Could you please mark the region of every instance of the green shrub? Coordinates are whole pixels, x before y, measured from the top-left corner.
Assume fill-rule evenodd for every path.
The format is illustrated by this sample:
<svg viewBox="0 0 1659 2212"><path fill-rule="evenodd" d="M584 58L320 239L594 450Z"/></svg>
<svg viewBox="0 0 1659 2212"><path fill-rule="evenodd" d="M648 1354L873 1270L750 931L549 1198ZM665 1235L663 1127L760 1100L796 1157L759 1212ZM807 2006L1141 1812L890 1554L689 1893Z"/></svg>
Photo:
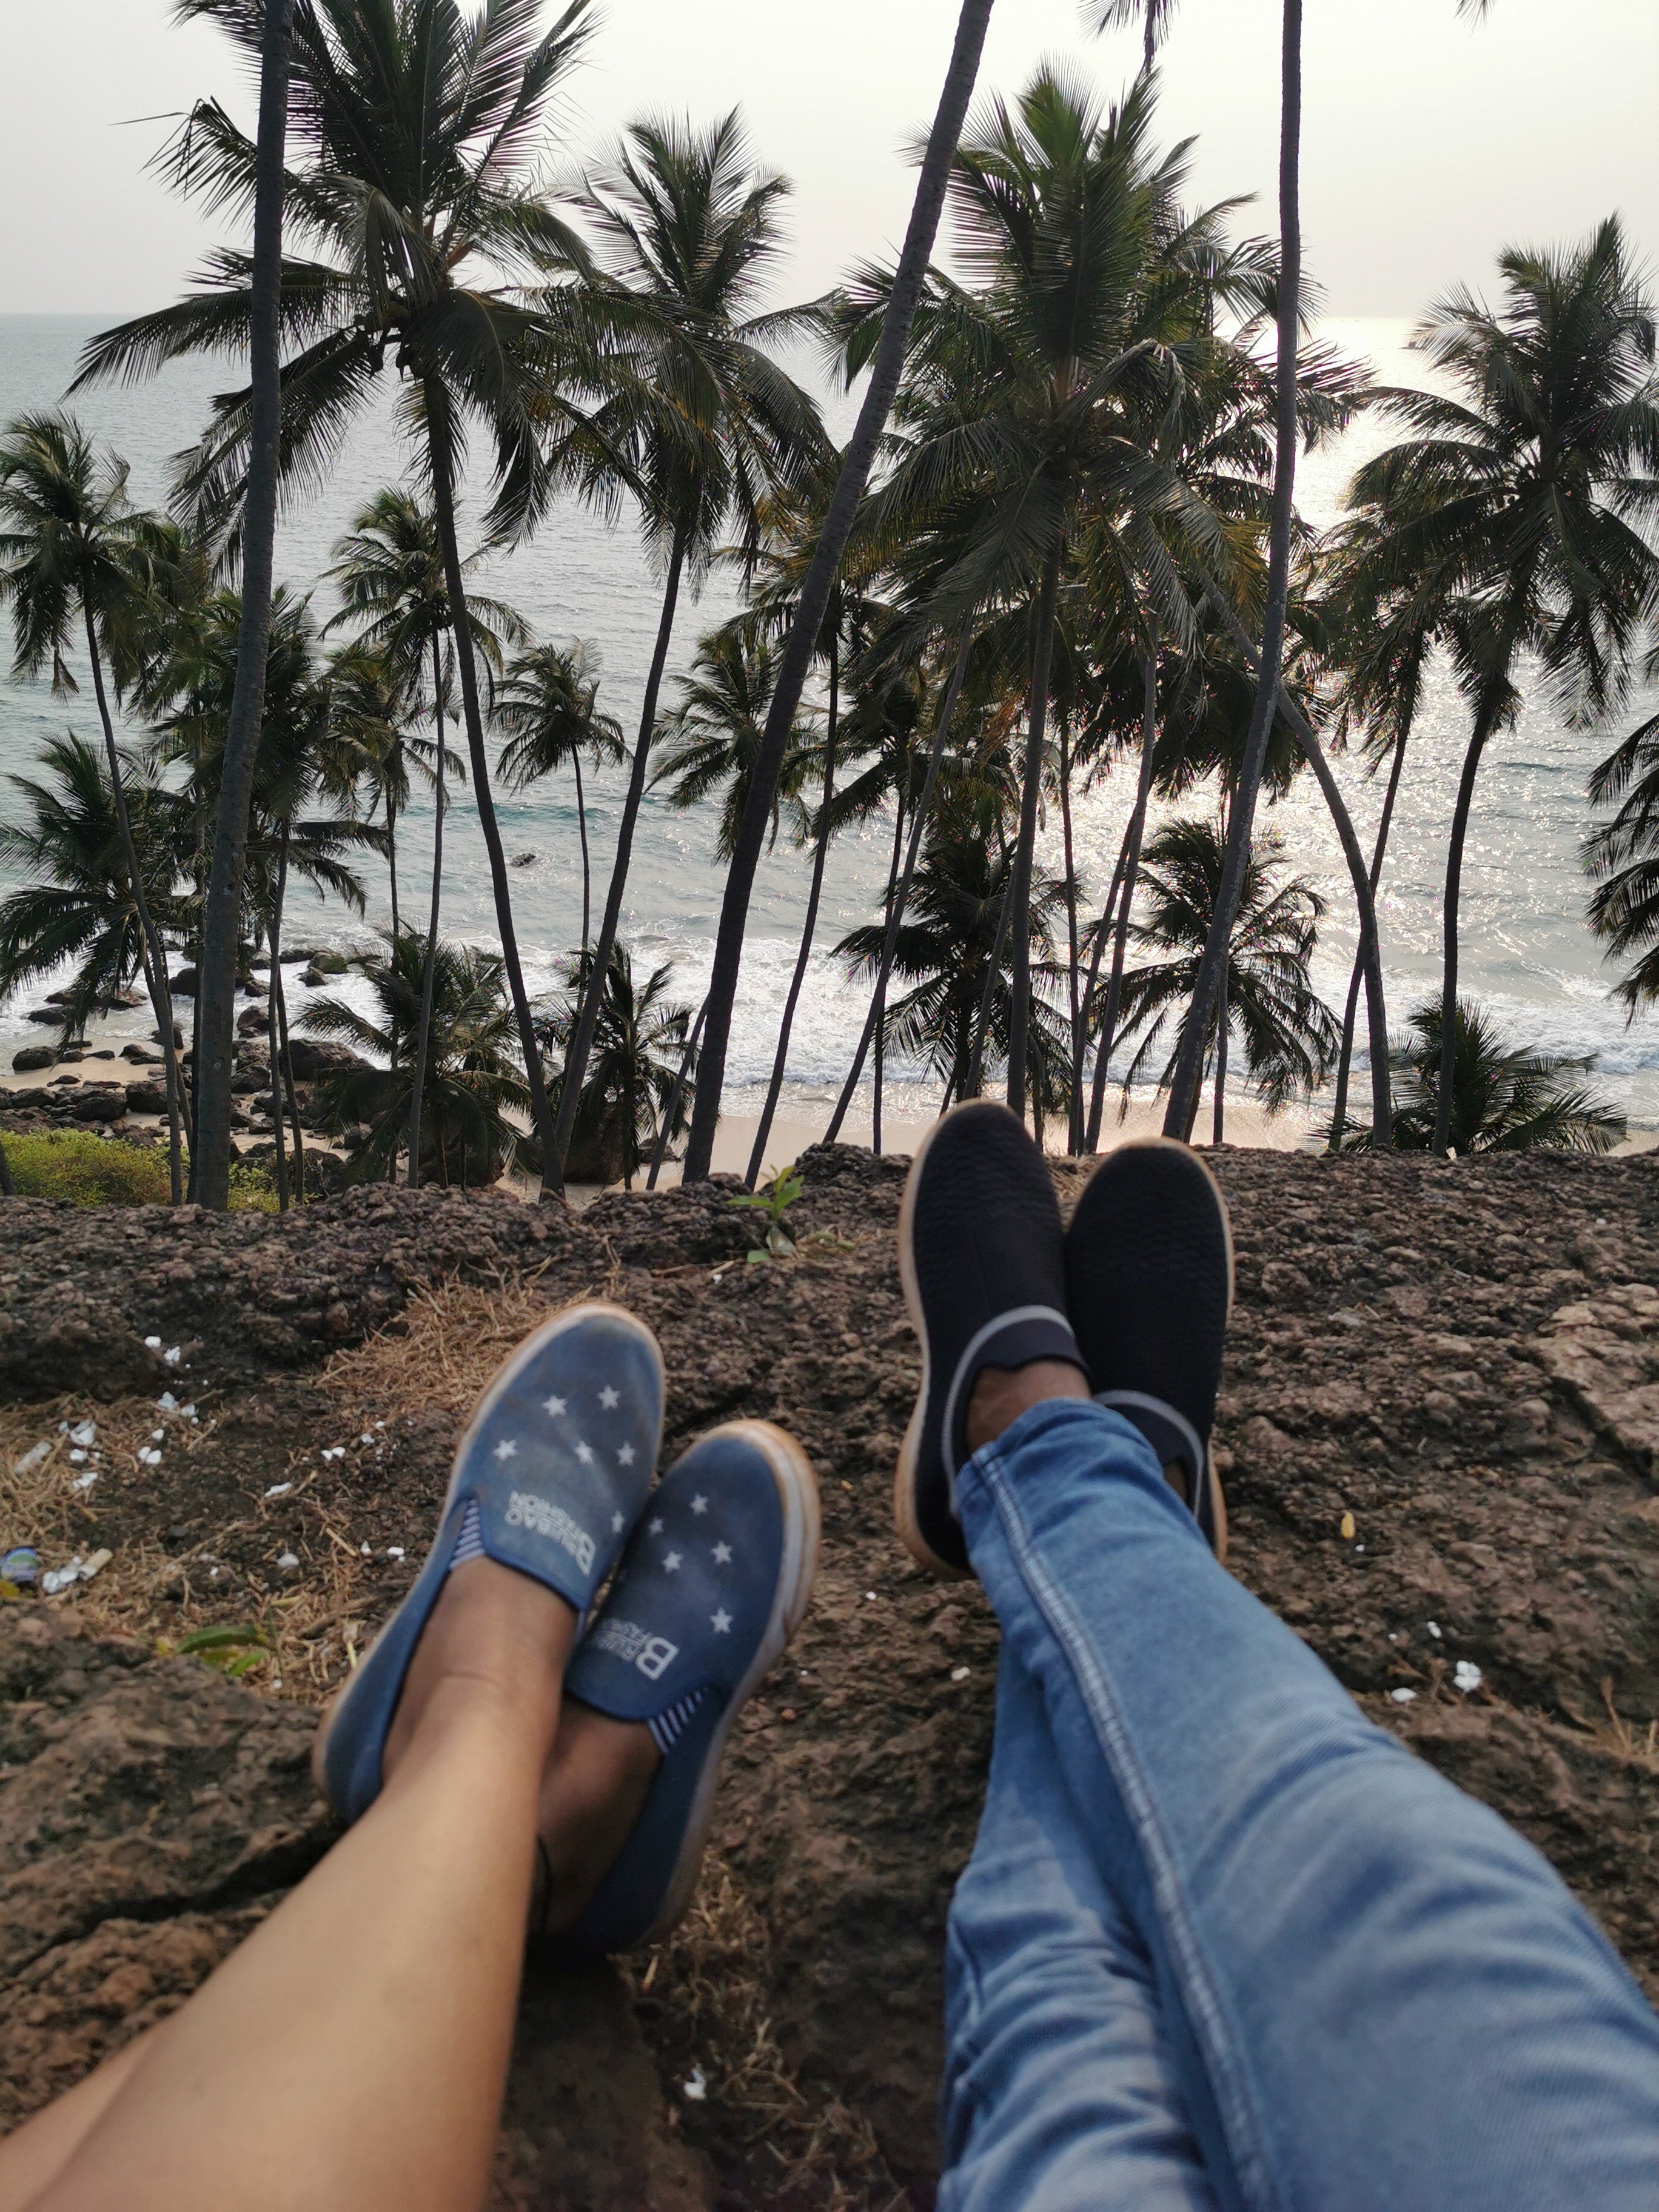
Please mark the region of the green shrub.
<svg viewBox="0 0 1659 2212"><path fill-rule="evenodd" d="M7 1134L3 1141L18 1195L72 1200L76 1204L126 1206L168 1203L170 1194L168 1159L165 1147L145 1147L86 1130ZM231 1209L274 1211L277 1203L270 1176L262 1169L241 1164L231 1169Z"/></svg>

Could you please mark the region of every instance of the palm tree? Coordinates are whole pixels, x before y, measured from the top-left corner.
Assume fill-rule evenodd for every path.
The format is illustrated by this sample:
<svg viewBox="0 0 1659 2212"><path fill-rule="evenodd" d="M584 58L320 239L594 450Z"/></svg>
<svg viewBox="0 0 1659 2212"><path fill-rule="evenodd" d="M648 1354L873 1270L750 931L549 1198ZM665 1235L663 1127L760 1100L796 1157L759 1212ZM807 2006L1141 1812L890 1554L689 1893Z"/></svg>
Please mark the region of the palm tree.
<svg viewBox="0 0 1659 2212"><path fill-rule="evenodd" d="M666 994L672 980L672 966L659 966L641 987L635 983L628 947L614 945L584 1092L574 1123L571 1173L580 1180L608 1183L621 1178L628 1188L653 1148L672 1141L684 1127L684 1058L695 1060L690 1007L669 1003ZM549 1049L563 1052L574 1028L582 995L591 989L591 956L578 956L569 969L570 997L556 1012L543 1031Z"/></svg>
<svg viewBox="0 0 1659 2212"><path fill-rule="evenodd" d="M1166 37L1177 0L1084 0L1083 12L1097 33L1140 22L1144 30L1143 73L1150 75L1154 66L1158 47Z"/></svg>
<svg viewBox="0 0 1659 2212"><path fill-rule="evenodd" d="M758 549L763 502L779 488L805 480L827 444L816 404L772 360L765 347L801 325L804 311L758 312L760 292L779 254L781 205L791 188L783 177L757 169L737 111L702 133L671 120L634 125L607 171L589 179L582 203L598 233L599 258L628 300L648 398L631 390L599 414L604 431L630 454L647 545L664 568L664 597L605 904L589 978L609 981L682 580L698 584L732 520L752 553ZM596 989L581 1008L571 1036L550 1173L561 1182L601 1002Z"/></svg>
<svg viewBox="0 0 1659 2212"><path fill-rule="evenodd" d="M496 693L494 720L507 740L500 756L500 773L509 789L522 791L538 780L569 767L574 778L582 867L582 949L586 951L590 937L591 868L582 769L584 754L597 767L617 766L627 758L620 722L598 709L599 659L596 652L578 640L563 648L549 643L533 647L514 660Z"/></svg>
<svg viewBox="0 0 1659 2212"><path fill-rule="evenodd" d="M1284 841L1272 830L1254 838L1224 975L1223 993L1212 1007L1199 1065L1215 1077L1214 1142L1222 1142L1230 1042L1237 1031L1249 1077L1271 1114L1319 1087L1338 1047L1339 1035L1334 1017L1315 993L1308 973L1324 902L1302 878L1285 876ZM1124 1097L1164 1046L1173 1016L1176 1032L1157 1081L1167 1088L1193 1019L1193 989L1224 882L1230 840L1224 824L1185 817L1167 823L1146 847L1143 873L1148 893L1148 918L1132 926L1132 936L1144 951L1164 955L1128 971L1123 986L1124 1037L1138 1041L1122 1084Z"/></svg>
<svg viewBox="0 0 1659 2212"><path fill-rule="evenodd" d="M11 775L25 818L0 823L0 863L28 879L0 902L0 995L7 995L70 960L76 966L62 1018L65 1035L81 1035L88 1020L114 1007L146 966L146 944L126 854L135 845L148 878L149 911L173 920L182 823L180 805L142 764L126 763L128 836L124 836L106 759L85 740L69 733L42 746L36 775Z"/></svg>
<svg viewBox="0 0 1659 2212"><path fill-rule="evenodd" d="M689 675L680 679L681 700L664 725L666 749L652 775L653 784L666 784L668 801L678 809L690 809L720 793L714 855L729 863L746 803L775 677L777 650L750 616L739 616L703 638ZM784 805L797 799L806 766L805 737L798 729L786 769L774 794L771 836L775 843Z"/></svg>
<svg viewBox="0 0 1659 2212"><path fill-rule="evenodd" d="M1462 288L1433 307L1415 341L1456 392L1387 392L1378 403L1414 433L1360 470L1352 494L1361 516L1378 518L1376 556L1362 580L1381 592L1416 593L1432 602L1434 635L1448 647L1472 720L1450 832L1446 876L1437 1149L1450 1143L1458 957L1458 910L1464 845L1480 761L1492 735L1512 722L1521 701L1516 667L1528 656L1573 712L1600 715L1619 705L1659 585L1659 555L1643 532L1658 513L1659 398L1654 306L1628 253L1618 218L1608 218L1583 246L1554 252L1509 248L1498 258L1504 297L1497 311Z"/></svg>
<svg viewBox="0 0 1659 2212"><path fill-rule="evenodd" d="M234 698L219 792L199 956L195 1042L196 1104L191 1179L198 1200L222 1210L228 1207L234 1002L238 963L246 837L261 732L272 611L274 557L283 434L282 355L283 228L294 0L266 0L261 9L240 11L248 31L259 30L261 87L252 188L254 234L247 316L250 362L247 471L242 512L234 533L242 551L241 627ZM175 11L185 21L200 14L223 14L208 0L181 0Z"/></svg>
<svg viewBox="0 0 1659 2212"><path fill-rule="evenodd" d="M128 465L112 454L100 455L84 428L67 413L33 413L18 418L0 444L0 604L9 603L14 623L15 675L35 677L50 661L55 693L72 694L78 687L65 659L79 616L104 737L112 802L141 939L138 963L156 1019L167 1086L172 1200L177 1205L184 1196L179 1083L166 953L149 906L149 885L134 842L105 672L105 654L131 633L137 586L131 561L137 522L127 497Z"/></svg>
<svg viewBox="0 0 1659 2212"><path fill-rule="evenodd" d="M312 252L282 264L281 335L292 349L283 370L279 486L290 491L321 480L390 357L401 379L396 416L431 498L456 626L458 668L474 790L489 860L506 975L526 1060L533 1115L550 1162L550 1123L513 920L507 867L490 792L483 719L454 512L469 426L483 430L493 448L494 499L485 535L520 531L539 515L556 477L556 462L582 447L588 420L567 394L559 324L542 291L550 270L586 267L580 242L538 190L548 112L593 27L591 0L574 0L544 33L526 0L499 0L471 15L454 0L293 0L291 139L300 143L287 173L287 224ZM246 256L221 250L184 301L104 333L87 347L77 381L145 376L181 356L221 353L247 340L258 291ZM246 209L257 188L258 149L216 101L198 104L161 159L170 181L210 208ZM179 498L214 522L235 511L251 459L252 398L246 391L216 402L212 427L179 483ZM264 11L240 0L190 0L250 53L261 52Z"/></svg>
<svg viewBox="0 0 1659 2212"><path fill-rule="evenodd" d="M1591 929L1617 957L1636 951L1640 957L1615 988L1632 1021L1642 1008L1659 1000L1659 714L1640 725L1594 772L1589 786L1593 805L1618 804L1613 819L1597 827L1584 840L1583 865L1598 884L1588 908ZM1658 664L1649 673L1659 676Z"/></svg>
<svg viewBox="0 0 1659 2212"><path fill-rule="evenodd" d="M749 908L775 784L783 769L788 742L875 453L898 388L913 319L935 240L951 161L973 92L993 0L963 0L950 64L921 167L917 191L856 423L805 577L783 654L750 797L727 877L704 1017L706 1031L684 1174L689 1182L709 1175Z"/></svg>
<svg viewBox="0 0 1659 2212"><path fill-rule="evenodd" d="M421 1021L427 973L435 969L422 1115L431 1170L444 1185L486 1185L524 1154L524 1140L508 1116L528 1109L530 1093L516 1060L516 1022L500 957L449 943L440 944L435 962L428 962L422 939L407 933L388 942L385 957L358 962L377 1003L378 1019L362 1015L342 1000L320 998L308 1006L301 1023L307 1032L340 1042L387 1065L362 1065L331 1072L318 1082L315 1094L323 1115L335 1127L368 1126L368 1139L352 1159L353 1181L392 1176L410 1126L415 1040Z"/></svg>
<svg viewBox="0 0 1659 2212"><path fill-rule="evenodd" d="M1625 1138L1626 1122L1607 1099L1575 1078L1594 1068L1594 1056L1557 1055L1506 1045L1486 1011L1467 1000L1458 1002L1450 1118L1451 1142L1458 1156L1535 1148L1606 1154ZM1443 1061L1439 1003L1431 1000L1413 1012L1411 1038L1394 1054L1399 1099L1395 1142L1402 1150L1425 1152L1440 1149L1437 1134ZM1362 1127L1349 1133L1346 1148L1364 1146L1370 1133Z"/></svg>

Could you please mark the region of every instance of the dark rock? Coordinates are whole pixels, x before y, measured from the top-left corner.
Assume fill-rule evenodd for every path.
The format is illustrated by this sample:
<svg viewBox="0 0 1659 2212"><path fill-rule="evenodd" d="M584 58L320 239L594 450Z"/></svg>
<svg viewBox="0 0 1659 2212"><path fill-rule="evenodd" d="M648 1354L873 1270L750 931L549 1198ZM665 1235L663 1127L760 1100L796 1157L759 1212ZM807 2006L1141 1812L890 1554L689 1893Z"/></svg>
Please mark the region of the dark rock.
<svg viewBox="0 0 1659 2212"><path fill-rule="evenodd" d="M168 1109L166 1082L149 1081L128 1084L125 1090L125 1099L128 1111L144 1114L165 1114Z"/></svg>
<svg viewBox="0 0 1659 2212"><path fill-rule="evenodd" d="M51 1047L40 1046L24 1048L14 1054L12 1062L14 1071L20 1073L43 1071L55 1065L59 1056Z"/></svg>
<svg viewBox="0 0 1659 2212"><path fill-rule="evenodd" d="M171 977L170 990L173 995L193 996L198 988L198 975L197 968L187 964Z"/></svg>
<svg viewBox="0 0 1659 2212"><path fill-rule="evenodd" d="M75 1099L73 1109L76 1120L80 1122L109 1124L120 1121L129 1109L124 1087L91 1087L83 1089Z"/></svg>
<svg viewBox="0 0 1659 2212"><path fill-rule="evenodd" d="M310 969L324 977L344 975L349 971L350 963L344 954L331 949L321 949L314 953L309 963Z"/></svg>
<svg viewBox="0 0 1659 2212"><path fill-rule="evenodd" d="M533 850L514 855L509 862L509 866L516 869L526 868L536 864L539 856Z"/></svg>
<svg viewBox="0 0 1659 2212"><path fill-rule="evenodd" d="M290 1036L289 1054L295 1082L307 1082L341 1070L369 1065L345 1045L296 1036Z"/></svg>
<svg viewBox="0 0 1659 2212"><path fill-rule="evenodd" d="M154 1066L163 1064L163 1054L142 1042L129 1042L121 1048L120 1057L134 1065Z"/></svg>
<svg viewBox="0 0 1659 2212"><path fill-rule="evenodd" d="M173 1032L173 1042L176 1052L184 1049L184 1038L182 1029L175 1023ZM160 1030L151 1030L150 1035L159 1043L163 1040Z"/></svg>
<svg viewBox="0 0 1659 2212"><path fill-rule="evenodd" d="M63 1024L63 1012L60 1007L46 1006L28 1010L25 1017L30 1023L44 1026L61 1027Z"/></svg>
<svg viewBox="0 0 1659 2212"><path fill-rule="evenodd" d="M323 972L313 965L303 971L300 979L301 985L307 988L315 988L322 987L327 980Z"/></svg>
<svg viewBox="0 0 1659 2212"><path fill-rule="evenodd" d="M113 1061L118 1056L112 1048L94 1048L88 1054L92 1059L106 1061Z"/></svg>
<svg viewBox="0 0 1659 2212"><path fill-rule="evenodd" d="M246 1036L251 1035L268 1033L270 1026L268 1009L264 1004L253 1004L244 1009L237 1018L236 1027L239 1036Z"/></svg>

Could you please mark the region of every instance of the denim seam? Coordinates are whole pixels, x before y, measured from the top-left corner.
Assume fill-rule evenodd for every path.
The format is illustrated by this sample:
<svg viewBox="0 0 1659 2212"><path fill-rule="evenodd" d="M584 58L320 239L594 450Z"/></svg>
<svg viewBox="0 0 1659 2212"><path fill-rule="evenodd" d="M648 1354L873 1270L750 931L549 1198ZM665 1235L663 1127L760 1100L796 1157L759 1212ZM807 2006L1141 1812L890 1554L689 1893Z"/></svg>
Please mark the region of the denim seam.
<svg viewBox="0 0 1659 2212"><path fill-rule="evenodd" d="M1219 2114L1242 2192L1251 2204L1267 2212L1281 2204L1248 2083L1230 2053L1219 1998L1209 1978L1199 1941L1188 1916L1169 1845L1162 1832L1150 1790L1133 1752L1126 1726L1086 1632L1049 1574L1024 1523L1001 1453L994 1443L975 1455L977 1467L991 1493L1017 1566L1068 1662L1105 1761L1125 1799L1152 1875L1154 1894L1196 2033L1204 2050Z"/></svg>

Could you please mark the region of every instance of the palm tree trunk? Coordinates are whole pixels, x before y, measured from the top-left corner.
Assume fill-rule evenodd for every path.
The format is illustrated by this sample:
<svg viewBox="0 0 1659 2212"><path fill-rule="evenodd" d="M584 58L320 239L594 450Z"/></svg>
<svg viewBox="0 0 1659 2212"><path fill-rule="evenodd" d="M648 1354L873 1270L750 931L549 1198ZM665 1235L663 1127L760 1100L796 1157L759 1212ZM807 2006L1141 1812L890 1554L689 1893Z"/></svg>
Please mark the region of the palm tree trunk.
<svg viewBox="0 0 1659 2212"><path fill-rule="evenodd" d="M414 1066L410 1123L408 1185L412 1189L419 1188L423 1090L428 1056L441 899L442 854L446 807L446 742L440 642L435 636L433 644L437 765L434 833L431 899Z"/></svg>
<svg viewBox="0 0 1659 2212"><path fill-rule="evenodd" d="M1150 797L1156 750L1159 621L1155 613L1149 619L1148 644L1145 659L1142 744L1135 803L1128 828L1115 936L1113 962L1096 1066L1087 1136L1088 1152L1097 1152L1102 1125L1109 1059L1115 1038L1127 954L1127 939Z"/></svg>
<svg viewBox="0 0 1659 2212"><path fill-rule="evenodd" d="M1107 939L1115 934L1115 923L1118 901L1124 876L1133 822L1133 808L1130 821L1127 822L1099 924L1097 928L1083 999L1085 1034L1083 1056L1086 1060L1087 1030L1098 992L1099 970ZM1085 1123L1085 1146L1090 1148Z"/></svg>
<svg viewBox="0 0 1659 2212"><path fill-rule="evenodd" d="M671 1139L671 1134L707 1016L708 1002L705 999L689 1036L675 1081L663 1110L647 1183L647 1190L655 1189Z"/></svg>
<svg viewBox="0 0 1659 2212"><path fill-rule="evenodd" d="M1060 774L1068 933L1068 981L1071 1041L1067 1134L1067 1154L1074 1158L1082 1152L1083 1127L1082 1091L1084 1049L1079 982L1079 955L1077 890L1070 785L1071 767L1068 719L1061 716L1060 732Z"/></svg>
<svg viewBox="0 0 1659 2212"><path fill-rule="evenodd" d="M1156 50L1157 0L1146 0L1143 73L1150 76L1155 65Z"/></svg>
<svg viewBox="0 0 1659 2212"><path fill-rule="evenodd" d="M1020 830L1016 857L1012 921L1014 972L1007 1085L1009 1109L1023 1119L1026 1105L1030 996L1030 898L1042 763L1056 603L1063 545L1056 544L1046 562L1038 602L1028 717L1028 738L1024 767Z"/></svg>
<svg viewBox="0 0 1659 2212"><path fill-rule="evenodd" d="M1357 950L1346 1000L1336 1083L1329 1151L1340 1151L1346 1128L1348 1088L1358 997L1365 970L1364 927ZM1407 739L1402 733L1395 744L1368 879L1374 909L1403 763Z"/></svg>
<svg viewBox="0 0 1659 2212"><path fill-rule="evenodd" d="M884 978L878 969L870 1012L873 1078L872 1151L878 1155L882 1152L881 1135L884 1033ZM889 932L893 931L905 820L903 793L901 790L896 811L894 842L884 902L884 948ZM922 817L918 807L916 818L919 823Z"/></svg>
<svg viewBox="0 0 1659 2212"><path fill-rule="evenodd" d="M1227 974L1224 971L1218 1002L1217 1015L1218 1025L1212 1112L1212 1146L1219 1146L1224 1142L1225 1087L1227 1069L1230 1021Z"/></svg>
<svg viewBox="0 0 1659 2212"><path fill-rule="evenodd" d="M1218 904L1195 981L1192 1017L1179 1049L1164 1124L1164 1133L1187 1141L1196 1114L1205 1039L1237 919L1263 763L1279 695L1290 562L1297 437L1297 369L1300 289L1299 161L1302 0L1284 0L1279 193L1281 264L1276 307L1278 334L1278 398L1267 604L1258 680Z"/></svg>
<svg viewBox="0 0 1659 2212"><path fill-rule="evenodd" d="M173 1018L165 951L154 922L144 887L125 797L119 758L91 609L83 607L88 648L91 662L96 701L103 729L124 865L127 871L139 927L141 963L156 1018L163 1056L167 1099L171 1204L179 1206L184 1197L179 1062L173 1042ZM198 1048L197 1056L199 1079L201 1054Z"/></svg>
<svg viewBox="0 0 1659 2212"><path fill-rule="evenodd" d="M1359 932L1359 954L1364 968L1371 1073L1374 1147L1387 1149L1392 1143L1392 1104L1387 1014L1373 889L1351 817L1322 744L1280 678L1277 709L1290 726L1304 757L1314 774L1342 846L1355 897ZM1235 613L1212 580L1206 583L1207 597L1221 614L1248 665L1259 672L1260 661Z"/></svg>
<svg viewBox="0 0 1659 2212"><path fill-rule="evenodd" d="M519 956L506 860L491 793L476 669L455 523L453 499L453 443L447 392L434 376L426 379L425 392L435 510L445 568L450 617L461 684L463 708L479 819L489 857L498 929L525 1060L532 1121L543 1155L542 1194L549 1193L553 1156L553 1132L538 1047Z"/></svg>
<svg viewBox="0 0 1659 2212"><path fill-rule="evenodd" d="M977 1097L981 1094L989 1026L1003 953L1013 905L1013 878L1011 872L1006 886L986 977L978 1007L967 1075L962 1095L965 1097Z"/></svg>
<svg viewBox="0 0 1659 2212"><path fill-rule="evenodd" d="M920 854L921 842L929 815L944 747L960 695L974 631L974 617L970 615L963 627L957 658L937 722L922 788L912 820L911 836L902 883L895 897L890 872L887 918L875 989L854 1061L823 1141L836 1142L856 1088L872 1040L878 1038L896 943ZM875 1150L879 1151L879 1084L878 1080ZM902 830L903 811L902 803L894 851L896 862L898 830Z"/></svg>
<svg viewBox="0 0 1659 2212"><path fill-rule="evenodd" d="M1444 963L1442 998L1442 1032L1434 1142L1435 1152L1443 1157L1449 1150L1455 1067L1458 963L1458 918L1463 852L1474 787L1485 745L1497 721L1497 711L1482 702L1463 763L1449 842L1443 920Z"/></svg>
<svg viewBox="0 0 1659 2212"><path fill-rule="evenodd" d="M591 912L591 864L580 750L573 750L572 759L578 805L580 840L582 862L582 916L580 945L583 955L586 954L590 933Z"/></svg>
<svg viewBox="0 0 1659 2212"><path fill-rule="evenodd" d="M305 1171L305 1147L291 1054L289 1027L286 1012L285 989L279 975L276 990L277 1012L283 1070L283 1087L286 1093L293 1136L295 1172L294 1192L295 1204L302 1206L306 1203Z"/></svg>
<svg viewBox="0 0 1659 2212"><path fill-rule="evenodd" d="M786 1072L793 1018L811 958L831 833L830 813L833 800L839 706L840 642L838 632L832 630L830 645L830 686L823 787L811 881L799 953L784 1010L769 1090L745 1176L745 1188L752 1192L757 1184Z"/></svg>
<svg viewBox="0 0 1659 2212"><path fill-rule="evenodd" d="M283 1085L278 1048L281 1031L279 1005L281 939L285 896L287 854L285 835L279 858L277 883L268 932L270 951L270 966L267 997L267 1033L271 1085L276 1179L279 1211L285 1213L289 1208L289 1189L283 1130Z"/></svg>
<svg viewBox="0 0 1659 2212"><path fill-rule="evenodd" d="M544 1170L544 1191L562 1194L567 1158L580 1103L581 1090L619 925L654 728L659 690L670 646L690 532L684 522L675 530L655 648L648 674L640 727L605 907L562 1076L558 1116Z"/></svg>
<svg viewBox="0 0 1659 2212"><path fill-rule="evenodd" d="M285 155L293 0L269 0L265 7L256 170L253 258L251 283L251 420L247 483L242 520L242 599L235 680L224 752L203 936L200 1012L195 1041L198 1200L218 1211L228 1207L236 973L249 817L260 733L270 629L281 419L280 311Z"/></svg>
<svg viewBox="0 0 1659 2212"><path fill-rule="evenodd" d="M915 307L932 255L952 161L976 77L994 0L963 0L952 56L922 162L913 210L886 309L868 386L791 626L726 881L710 987L708 1035L701 1060L684 1172L687 1182L706 1179L710 1169L750 901L792 730L858 507L899 383Z"/></svg>
<svg viewBox="0 0 1659 2212"><path fill-rule="evenodd" d="M395 803L388 793L386 802L386 823L388 836L388 860L390 888L392 933L395 941L400 932L400 922L397 864L396 832L395 828L397 811Z"/></svg>

